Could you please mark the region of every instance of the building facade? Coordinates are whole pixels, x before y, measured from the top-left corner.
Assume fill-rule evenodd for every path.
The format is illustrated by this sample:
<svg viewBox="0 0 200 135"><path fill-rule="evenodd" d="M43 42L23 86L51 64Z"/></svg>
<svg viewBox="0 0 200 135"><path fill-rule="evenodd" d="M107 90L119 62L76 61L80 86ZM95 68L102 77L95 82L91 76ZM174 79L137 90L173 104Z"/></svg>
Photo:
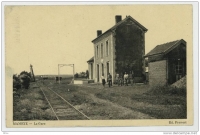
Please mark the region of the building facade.
<svg viewBox="0 0 200 135"><path fill-rule="evenodd" d="M147 29L134 19L130 16L126 16L126 18L122 20L121 16L117 15L116 17L115 15L115 25L111 28L104 32L103 34L101 30L97 30L97 37L93 40L92 41L94 49L94 57L87 61L88 62L89 78L95 80L95 82L101 82L101 78L102 74L103 74L107 80L107 76L109 72L112 76L112 80L115 81L115 77L117 73L121 75L122 75L126 72L128 73L133 72L137 80L140 81L143 79L143 75L145 74L145 64L144 60L145 50L145 34L147 31Z"/></svg>
<svg viewBox="0 0 200 135"><path fill-rule="evenodd" d="M151 86L161 86L170 85L177 81L185 76L186 76L186 41L182 39L180 40L178 40L158 45L145 56L147 59L148 57L148 66L149 84Z"/></svg>

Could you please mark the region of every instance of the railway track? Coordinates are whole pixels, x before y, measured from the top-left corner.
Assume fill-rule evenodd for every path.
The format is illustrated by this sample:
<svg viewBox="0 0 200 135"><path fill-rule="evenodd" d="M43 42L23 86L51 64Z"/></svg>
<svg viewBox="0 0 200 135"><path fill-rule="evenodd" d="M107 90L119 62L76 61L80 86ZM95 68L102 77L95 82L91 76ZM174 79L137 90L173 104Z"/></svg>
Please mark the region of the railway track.
<svg viewBox="0 0 200 135"><path fill-rule="evenodd" d="M39 85L38 85L43 94L44 94L45 98L46 99L54 114L58 121L59 120L90 120L90 118L71 104L65 99L63 97L53 90L49 88L43 84Z"/></svg>

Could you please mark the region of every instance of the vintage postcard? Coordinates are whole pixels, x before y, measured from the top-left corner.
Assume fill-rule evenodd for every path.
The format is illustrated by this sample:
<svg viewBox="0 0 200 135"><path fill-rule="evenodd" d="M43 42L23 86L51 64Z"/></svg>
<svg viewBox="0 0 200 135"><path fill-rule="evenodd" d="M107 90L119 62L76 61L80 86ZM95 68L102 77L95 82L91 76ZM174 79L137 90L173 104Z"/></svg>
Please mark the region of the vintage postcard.
<svg viewBox="0 0 200 135"><path fill-rule="evenodd" d="M119 5L113 4L107 5L6 5L4 8L5 42L5 75L6 87L5 91L6 111L6 128L67 127L92 127L155 126L190 126L194 124L193 79L193 4L123 4Z"/></svg>

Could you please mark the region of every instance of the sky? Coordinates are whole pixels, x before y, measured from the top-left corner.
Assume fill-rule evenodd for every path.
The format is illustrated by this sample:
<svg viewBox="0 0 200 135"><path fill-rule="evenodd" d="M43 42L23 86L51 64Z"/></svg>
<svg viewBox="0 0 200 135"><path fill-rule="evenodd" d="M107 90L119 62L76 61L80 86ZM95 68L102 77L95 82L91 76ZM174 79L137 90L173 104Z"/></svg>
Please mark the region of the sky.
<svg viewBox="0 0 200 135"><path fill-rule="evenodd" d="M123 20L127 14L131 16L149 30L145 33L145 55L157 45L179 39L184 39L187 43L187 49L192 47L192 5L115 5L103 6L97 5L83 6L7 6L5 9L5 54L6 70L14 74L18 74L22 71L30 71L30 64L33 64L34 75L58 74L58 64L75 64L75 72L87 71L88 67L87 60L94 56L94 50L92 41L97 36L96 31L101 30L104 32L115 25L115 15L121 15ZM72 74L73 71L72 67L60 67L60 74Z"/></svg>

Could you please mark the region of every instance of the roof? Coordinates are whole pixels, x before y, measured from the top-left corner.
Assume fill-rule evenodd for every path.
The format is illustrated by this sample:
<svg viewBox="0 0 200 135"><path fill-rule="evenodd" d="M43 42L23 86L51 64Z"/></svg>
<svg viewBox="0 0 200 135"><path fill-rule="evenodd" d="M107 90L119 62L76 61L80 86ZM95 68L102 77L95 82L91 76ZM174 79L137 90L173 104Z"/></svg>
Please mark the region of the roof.
<svg viewBox="0 0 200 135"><path fill-rule="evenodd" d="M130 19L142 29L145 31L149 30L147 29L137 21L133 18L131 16L127 16L126 18L119 22L109 29L97 37L93 40L91 41L93 42L100 37L110 31L114 29L123 23L128 19Z"/></svg>
<svg viewBox="0 0 200 135"><path fill-rule="evenodd" d="M179 39L181 40L177 40L165 43L164 44L158 45L148 53L144 56L147 57L152 55L163 54L167 54L169 52L181 43L183 42L186 43L183 39Z"/></svg>
<svg viewBox="0 0 200 135"><path fill-rule="evenodd" d="M93 57L91 58L86 62L94 62L94 57Z"/></svg>

